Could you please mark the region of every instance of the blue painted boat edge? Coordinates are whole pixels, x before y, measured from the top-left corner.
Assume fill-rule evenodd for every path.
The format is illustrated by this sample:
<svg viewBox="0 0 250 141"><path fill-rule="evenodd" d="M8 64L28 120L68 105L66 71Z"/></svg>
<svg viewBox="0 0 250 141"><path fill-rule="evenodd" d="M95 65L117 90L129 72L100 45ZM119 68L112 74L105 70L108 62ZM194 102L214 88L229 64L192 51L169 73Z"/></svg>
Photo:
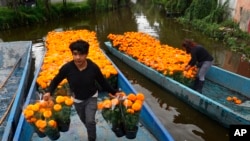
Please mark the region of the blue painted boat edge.
<svg viewBox="0 0 250 141"><path fill-rule="evenodd" d="M209 70L206 76L207 79L219 84L228 88L234 91L240 92L243 95L249 98L250 98L250 79L248 78L237 74L223 69L216 66L212 66ZM232 83L233 82L235 83Z"/></svg>
<svg viewBox="0 0 250 141"><path fill-rule="evenodd" d="M25 58L26 60L21 62L25 62L25 64L23 72L24 72L22 76L20 81L20 85L18 87L16 94L16 96L9 114L7 122L2 139L4 141L12 140L9 137L13 136L15 129L16 126L18 122L19 117L22 111L22 107L21 109L19 108L23 106L21 104L24 99L24 94L26 86L27 88L28 80L30 72L32 57L32 42L30 41L20 41L23 45L23 43L27 44L27 52L27 56L22 58L23 59ZM26 53L24 54L25 56L26 54Z"/></svg>
<svg viewBox="0 0 250 141"><path fill-rule="evenodd" d="M13 137L13 141L26 141L30 140L33 134L34 130L26 121L23 115L22 113L19 119L18 124L17 124L15 133ZM30 87L28 94L25 101L24 106L27 106L31 101L31 99L35 97L36 88L36 79L33 79L33 80ZM38 66L40 68L38 69L37 69L34 75L34 78L37 78L39 74L41 67L43 63L43 61L41 61ZM43 60L45 53L44 53L42 58L41 59ZM26 128L25 129L25 130L22 129Z"/></svg>
<svg viewBox="0 0 250 141"><path fill-rule="evenodd" d="M217 121L227 128L231 124L250 124L250 121L245 117L236 113L231 109L199 93L180 83L172 79L167 77L151 68L144 65L136 61L129 56L125 54L119 52L117 49L113 48L110 42L105 42L106 45L109 51L114 55L132 67L136 70L140 72L147 77L164 88L172 93L191 106L204 114L209 116L213 119ZM209 104L209 108L208 108L207 104Z"/></svg>

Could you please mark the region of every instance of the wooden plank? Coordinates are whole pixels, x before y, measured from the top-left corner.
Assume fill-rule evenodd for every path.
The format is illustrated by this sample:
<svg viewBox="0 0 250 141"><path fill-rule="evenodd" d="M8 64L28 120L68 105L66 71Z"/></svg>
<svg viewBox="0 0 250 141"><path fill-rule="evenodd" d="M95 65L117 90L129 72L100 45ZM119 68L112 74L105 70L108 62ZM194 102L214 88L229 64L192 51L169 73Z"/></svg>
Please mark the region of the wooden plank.
<svg viewBox="0 0 250 141"><path fill-rule="evenodd" d="M8 80L11 76L15 70L16 68L20 63L22 59L22 57L20 57L16 63L12 68L6 79L4 80L0 87L1 90L7 82Z"/></svg>

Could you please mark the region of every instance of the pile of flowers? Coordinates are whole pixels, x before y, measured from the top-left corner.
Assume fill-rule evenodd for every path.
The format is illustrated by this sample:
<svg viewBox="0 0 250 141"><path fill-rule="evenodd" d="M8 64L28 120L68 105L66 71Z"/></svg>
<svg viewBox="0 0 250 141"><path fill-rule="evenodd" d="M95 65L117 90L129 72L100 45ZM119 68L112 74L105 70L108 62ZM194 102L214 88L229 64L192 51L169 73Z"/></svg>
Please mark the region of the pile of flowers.
<svg viewBox="0 0 250 141"><path fill-rule="evenodd" d="M192 68L187 71L184 70L184 69L191 57L189 54L188 54L183 50L169 46L170 45L161 44L160 41L149 35L145 33L141 32L125 32L123 35L109 34L107 38L110 40L113 46L114 47L137 60L138 61L156 70L161 73L174 79L180 82L185 84L189 84L194 78L197 72L197 68L195 67Z"/></svg>
<svg viewBox="0 0 250 141"><path fill-rule="evenodd" d="M27 122L34 128L35 132L39 133L41 133L37 135L42 135L39 137L43 137L47 135L48 137L54 140L55 139L59 139L60 135L59 131L61 131L59 127L60 123L59 122L64 120L70 117L70 113L73 102L73 98L66 96L57 96L54 102L52 99L51 99L47 101L39 100L26 106L23 111L24 116Z"/></svg>
<svg viewBox="0 0 250 141"><path fill-rule="evenodd" d="M98 102L98 108L101 112L105 120L106 120L110 125L111 123L112 129L115 133L117 131L114 129L121 129L124 131L127 138L132 139L127 136L127 132L131 131L135 131L135 136L131 137L135 138L137 130L138 130L138 124L139 122L141 109L143 105L144 99L144 94L140 93L135 94L131 93L126 96L125 92L123 98L104 98L102 101Z"/></svg>
<svg viewBox="0 0 250 141"><path fill-rule="evenodd" d="M112 81L116 81L115 77L118 73L116 69L112 64L111 62L105 55L100 48L99 43L96 37L96 33L88 30L68 30L70 31L59 32L53 31L49 32L46 38L46 52L42 67L38 77L37 80L38 86L39 84L40 91L44 91L48 86L50 82L58 72L60 67L73 59L72 56L71 52L69 48L69 45L73 42L80 39L84 40L88 42L90 46L89 51L88 58L94 61L100 68L106 79L107 78L114 85L117 83ZM68 86L67 84L67 80L65 79L59 84L58 89L63 88L65 88L58 93L62 94L60 95L67 95L68 91L67 90ZM61 91L65 90L64 94ZM57 95L57 91L56 89L56 94L54 95Z"/></svg>

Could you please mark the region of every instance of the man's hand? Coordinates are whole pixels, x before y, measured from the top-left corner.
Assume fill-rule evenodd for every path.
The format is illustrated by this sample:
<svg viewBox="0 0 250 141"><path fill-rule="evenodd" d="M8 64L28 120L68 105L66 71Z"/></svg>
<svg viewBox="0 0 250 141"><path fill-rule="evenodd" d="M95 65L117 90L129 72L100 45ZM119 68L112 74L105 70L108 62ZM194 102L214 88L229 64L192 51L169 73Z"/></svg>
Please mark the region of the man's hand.
<svg viewBox="0 0 250 141"><path fill-rule="evenodd" d="M113 96L110 92L109 95L111 98L122 98L127 95L123 92L118 92L114 95Z"/></svg>
<svg viewBox="0 0 250 141"><path fill-rule="evenodd" d="M191 67L192 66L188 65L185 67L185 71L188 71Z"/></svg>
<svg viewBox="0 0 250 141"><path fill-rule="evenodd" d="M48 92L43 95L43 99L44 101L48 101L49 100L51 96L49 92Z"/></svg>

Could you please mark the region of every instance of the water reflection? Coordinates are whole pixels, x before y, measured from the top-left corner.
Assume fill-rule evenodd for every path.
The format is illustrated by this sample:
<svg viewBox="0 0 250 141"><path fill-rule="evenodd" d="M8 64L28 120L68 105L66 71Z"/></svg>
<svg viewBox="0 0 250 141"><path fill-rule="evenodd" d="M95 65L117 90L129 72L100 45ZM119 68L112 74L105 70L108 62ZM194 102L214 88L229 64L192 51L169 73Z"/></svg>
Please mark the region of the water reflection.
<svg viewBox="0 0 250 141"><path fill-rule="evenodd" d="M133 83L136 90L137 90L144 93L147 98L146 101L152 109L156 114L156 115L160 115L158 117L168 129L170 133L173 133L177 135L182 135L180 136L174 136L175 140L181 141L188 140L203 140L198 133L200 133L204 134L203 130L197 126L188 122L183 123L183 118L181 113L179 112L177 107L174 107L162 100L157 98L158 97L153 97L153 94L147 89L138 84L134 83ZM158 105L158 103L161 108L155 107L155 105ZM195 131L197 132L192 132Z"/></svg>
<svg viewBox="0 0 250 141"><path fill-rule="evenodd" d="M41 43L34 43L32 46L32 57L35 58L34 62L34 66L37 70L39 68L37 67L41 65L39 64L41 59L43 58L42 54L44 54L45 50L44 44L40 42Z"/></svg>
<svg viewBox="0 0 250 141"><path fill-rule="evenodd" d="M145 32L152 36L154 36L156 38L160 37L158 35L158 34L154 29L154 27L151 27L148 22L146 18L146 16L144 16L141 12L141 15L135 14L136 19L138 27L137 27L139 32ZM158 26L160 25L156 22L155 21L154 26Z"/></svg>
<svg viewBox="0 0 250 141"><path fill-rule="evenodd" d="M234 72L241 75L245 76L250 77L250 67L249 62L239 59L241 58L241 55L234 53L233 53L230 51L225 51L220 53L223 54L224 58L219 59L224 62L221 62L221 67L229 71Z"/></svg>

